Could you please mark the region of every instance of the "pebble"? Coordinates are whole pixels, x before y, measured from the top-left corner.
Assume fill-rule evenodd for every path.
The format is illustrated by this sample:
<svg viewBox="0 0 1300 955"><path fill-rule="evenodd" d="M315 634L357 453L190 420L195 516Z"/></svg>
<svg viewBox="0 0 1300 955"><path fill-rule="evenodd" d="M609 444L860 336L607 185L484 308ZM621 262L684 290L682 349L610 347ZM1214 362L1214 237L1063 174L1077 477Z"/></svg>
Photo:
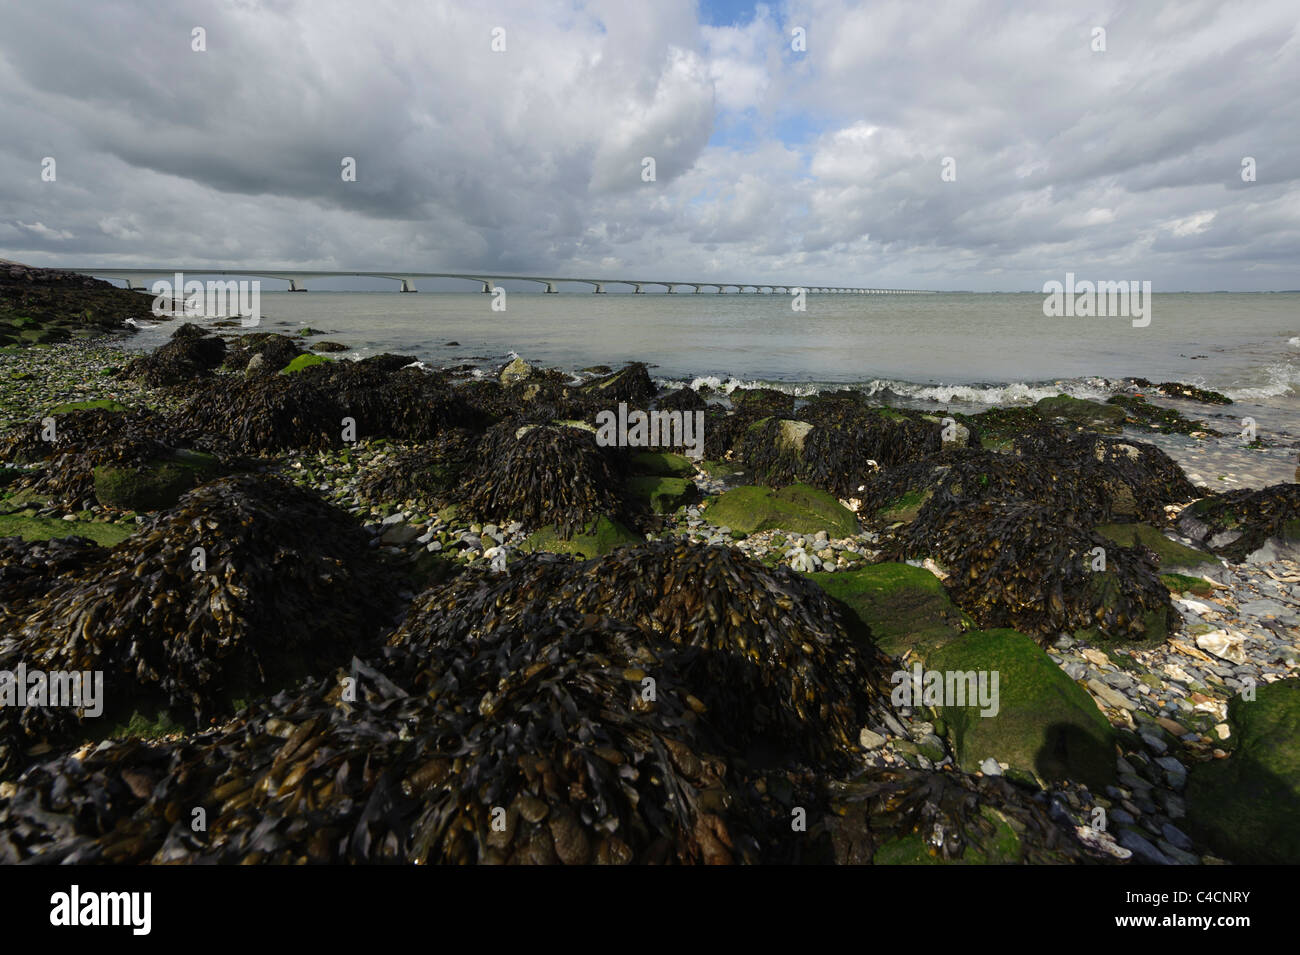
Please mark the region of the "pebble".
<svg viewBox="0 0 1300 955"><path fill-rule="evenodd" d="M887 738L864 727L860 732L859 739L860 745L867 750L874 750L884 746Z"/></svg>
<svg viewBox="0 0 1300 955"><path fill-rule="evenodd" d="M1153 844L1135 830L1130 828L1124 828L1119 831L1117 840L1122 847L1130 850L1133 854L1135 861L1145 864L1172 865L1172 860L1162 852Z"/></svg>
<svg viewBox="0 0 1300 955"><path fill-rule="evenodd" d="M1170 823L1166 823L1161 826L1161 831L1164 839L1173 845L1185 851L1190 851L1193 847L1191 839L1184 833Z"/></svg>

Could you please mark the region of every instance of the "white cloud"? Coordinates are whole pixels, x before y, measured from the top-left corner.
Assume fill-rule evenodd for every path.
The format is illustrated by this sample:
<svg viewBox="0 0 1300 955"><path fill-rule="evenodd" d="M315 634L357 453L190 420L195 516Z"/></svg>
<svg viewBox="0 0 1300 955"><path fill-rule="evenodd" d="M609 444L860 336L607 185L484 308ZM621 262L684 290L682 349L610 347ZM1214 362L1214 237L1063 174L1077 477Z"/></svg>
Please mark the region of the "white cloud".
<svg viewBox="0 0 1300 955"><path fill-rule="evenodd" d="M42 262L202 263L439 269L637 271L921 287L1039 288L1044 275L1122 263L1170 288L1300 286L1300 129L1288 79L1300 72L1295 16L1288 0L1255 3L1248 18L1208 0L1168 7L1116 7L1085 16L1024 0L996 8L956 2L790 0L738 26L700 26L694 2L445 2L320 0L231 5L213 0L164 7L137 0L50 0L9 10L0 44L0 224L0 255ZM208 28L208 52L191 52L188 31L197 22ZM1108 52L1090 52L1090 29L1107 26ZM58 158L58 182L40 181L39 160ZM358 182L340 181L341 157L357 157ZM1243 155L1258 159L1258 182L1239 179ZM807 52L790 50L790 27L807 29ZM491 28L507 30L507 52L490 51ZM657 182L641 182L642 157L655 157ZM957 181L941 181L940 161L955 158Z"/></svg>

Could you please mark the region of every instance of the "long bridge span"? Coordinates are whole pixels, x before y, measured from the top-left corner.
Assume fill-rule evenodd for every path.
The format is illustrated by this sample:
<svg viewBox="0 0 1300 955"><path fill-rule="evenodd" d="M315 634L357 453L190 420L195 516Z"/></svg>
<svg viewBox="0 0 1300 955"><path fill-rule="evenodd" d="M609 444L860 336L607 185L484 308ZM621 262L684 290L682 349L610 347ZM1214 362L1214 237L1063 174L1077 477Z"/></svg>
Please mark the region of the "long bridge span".
<svg viewBox="0 0 1300 955"><path fill-rule="evenodd" d="M74 267L65 270L98 278L122 280L131 289L148 289L147 279L172 279L178 273L187 276L248 276L286 281L290 291L307 291L307 280L320 278L357 277L385 279L400 283L400 292L416 292L415 284L418 279L455 279L478 283L484 293L490 293L498 281L521 281L542 284L547 293L558 293L558 285L565 283L591 285L595 293L604 293L609 285L631 286L636 294L644 294L647 287L663 288L667 293L674 293L680 288L689 288L698 293L711 288L719 295L733 289L735 293L771 294L802 289L807 293L844 294L934 294L925 290L876 288L849 286L828 286L815 283L805 284L674 281L616 278L589 278L531 275L431 272L270 269L250 268L246 269L180 268L174 267L150 269L105 267Z"/></svg>

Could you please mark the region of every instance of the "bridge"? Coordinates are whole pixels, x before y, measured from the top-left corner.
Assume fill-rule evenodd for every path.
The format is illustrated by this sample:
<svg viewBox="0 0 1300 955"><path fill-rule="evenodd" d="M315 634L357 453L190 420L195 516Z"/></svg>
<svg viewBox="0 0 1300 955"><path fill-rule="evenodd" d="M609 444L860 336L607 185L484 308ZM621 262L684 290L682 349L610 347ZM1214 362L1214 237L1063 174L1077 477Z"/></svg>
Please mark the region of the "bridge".
<svg viewBox="0 0 1300 955"><path fill-rule="evenodd" d="M537 283L544 286L547 293L557 293L561 283L591 285L594 293L604 293L609 285L631 286L636 294L644 294L647 287L661 287L668 293L675 293L678 288L690 288L697 294L708 288L721 294L732 288L736 294L772 294L802 289L809 294L934 294L925 290L827 286L818 284L790 284L607 279L528 275L386 271L344 271L184 268L70 268L59 266L69 271L98 278L122 280L130 289L147 289L146 279L172 279L179 273L188 276L248 276L286 281L291 292L307 291L306 281L316 278L357 277L385 279L400 283L400 292L416 292L415 283L417 279L455 279L478 283L483 293L490 293L498 281L520 281Z"/></svg>

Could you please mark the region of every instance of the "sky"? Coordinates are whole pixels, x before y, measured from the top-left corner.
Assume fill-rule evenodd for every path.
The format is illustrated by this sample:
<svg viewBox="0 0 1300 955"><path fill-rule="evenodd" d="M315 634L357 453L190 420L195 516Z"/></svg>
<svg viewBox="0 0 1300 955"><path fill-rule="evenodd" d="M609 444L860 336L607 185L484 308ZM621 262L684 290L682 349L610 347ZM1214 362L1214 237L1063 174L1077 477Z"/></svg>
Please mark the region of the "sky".
<svg viewBox="0 0 1300 955"><path fill-rule="evenodd" d="M0 0L0 256L37 265L458 271L999 291L1034 290L1073 271L1079 279L1152 281L1155 291L1300 289L1300 4L1295 0L1132 2L698 2L422 0ZM355 160L355 181L344 180L344 158Z"/></svg>

